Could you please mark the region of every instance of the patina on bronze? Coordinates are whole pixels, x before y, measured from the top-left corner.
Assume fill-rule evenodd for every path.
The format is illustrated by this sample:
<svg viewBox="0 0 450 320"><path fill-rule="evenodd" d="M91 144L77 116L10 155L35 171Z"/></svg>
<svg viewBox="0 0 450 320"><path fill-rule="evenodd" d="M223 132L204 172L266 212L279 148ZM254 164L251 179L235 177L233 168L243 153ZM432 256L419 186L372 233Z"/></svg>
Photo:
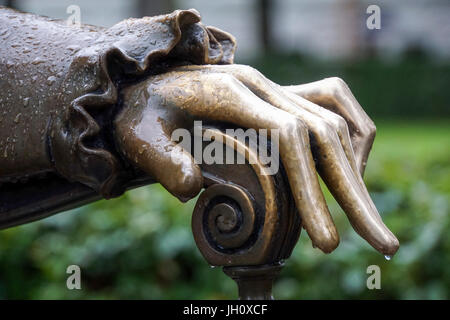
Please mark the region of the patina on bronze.
<svg viewBox="0 0 450 320"><path fill-rule="evenodd" d="M205 187L193 214L194 236L202 254L210 264L225 267L226 273L238 282L242 298L270 298L271 281L279 269L281 260L288 258L303 226L311 238L313 245L328 253L337 248L339 237L319 185L317 173L321 176L359 234L384 255L392 255L398 250L399 242L383 223L361 177L375 136L375 127L344 82L336 77L302 85L283 87L271 82L252 67L232 64L236 41L228 33L201 24L196 10L178 10L168 15L125 20L108 29L94 26L68 26L62 21L0 8L0 196L0 227L4 228L31 221L99 199L116 197L127 189L155 182L161 183L169 192L183 201L193 198ZM180 149L169 137L176 128L192 129L195 119L212 124L206 129L217 135L224 135L224 128L278 129L281 169L276 175L263 175L264 167L261 163L238 165L197 165L189 150ZM246 157L258 158L254 150L245 144ZM239 141L235 141L229 148L235 149Z"/></svg>

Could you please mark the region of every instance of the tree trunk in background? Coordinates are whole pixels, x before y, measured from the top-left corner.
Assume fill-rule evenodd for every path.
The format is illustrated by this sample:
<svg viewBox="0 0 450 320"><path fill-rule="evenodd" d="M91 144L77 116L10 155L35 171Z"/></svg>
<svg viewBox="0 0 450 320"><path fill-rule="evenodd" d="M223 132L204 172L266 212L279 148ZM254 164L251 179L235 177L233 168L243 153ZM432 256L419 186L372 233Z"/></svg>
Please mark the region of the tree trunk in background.
<svg viewBox="0 0 450 320"><path fill-rule="evenodd" d="M8 0L4 1L4 6L11 8L17 8L16 5L16 1L14 0Z"/></svg>
<svg viewBox="0 0 450 320"><path fill-rule="evenodd" d="M259 0L258 3L258 9L257 7L259 19L260 40L262 44L263 49L265 53L271 51L272 47L271 22L272 23L271 15L271 11L273 8L273 0Z"/></svg>
<svg viewBox="0 0 450 320"><path fill-rule="evenodd" d="M174 0L138 0L137 3L137 14L139 17L148 16L152 16L169 13L174 10L175 10L174 5Z"/></svg>
<svg viewBox="0 0 450 320"><path fill-rule="evenodd" d="M362 58L369 53L374 52L375 48L371 46L372 42L371 36L373 36L374 32L367 29L365 20L366 22L367 15L365 14L367 5L365 5L358 0L347 0L336 3L340 6L338 13L340 17L340 20L344 22L341 33L344 38L341 42L346 46L346 55L351 59L358 59Z"/></svg>

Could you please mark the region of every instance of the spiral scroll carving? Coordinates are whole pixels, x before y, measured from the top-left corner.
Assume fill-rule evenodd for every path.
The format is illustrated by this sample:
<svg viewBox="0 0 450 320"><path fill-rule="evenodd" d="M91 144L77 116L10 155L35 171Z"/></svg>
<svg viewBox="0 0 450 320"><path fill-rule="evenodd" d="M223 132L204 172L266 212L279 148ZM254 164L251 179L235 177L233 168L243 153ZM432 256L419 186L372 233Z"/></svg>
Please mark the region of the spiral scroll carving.
<svg viewBox="0 0 450 320"><path fill-rule="evenodd" d="M202 194L197 203L197 208L203 208L201 217L197 217L202 220L202 231L210 246L216 250L223 253L232 253L237 250L251 246L256 238L258 231L261 227L256 224L254 205L250 197L245 191L238 187L230 184L215 184L210 187Z"/></svg>
<svg viewBox="0 0 450 320"><path fill-rule="evenodd" d="M253 150L246 144L239 141L234 137L227 136L220 130L216 128L209 128L209 134L214 136L223 135L221 141L226 141L226 148L231 148L236 152L245 152L246 160L253 159L245 164L238 164L228 165L224 164L202 165L202 169L205 182L205 190L200 196L196 204L192 219L193 234L198 247L205 258L213 266L245 266L271 264L275 264L289 257L300 233L300 219L293 203L289 187L282 168L276 175L263 175L265 168L257 159L257 150Z"/></svg>

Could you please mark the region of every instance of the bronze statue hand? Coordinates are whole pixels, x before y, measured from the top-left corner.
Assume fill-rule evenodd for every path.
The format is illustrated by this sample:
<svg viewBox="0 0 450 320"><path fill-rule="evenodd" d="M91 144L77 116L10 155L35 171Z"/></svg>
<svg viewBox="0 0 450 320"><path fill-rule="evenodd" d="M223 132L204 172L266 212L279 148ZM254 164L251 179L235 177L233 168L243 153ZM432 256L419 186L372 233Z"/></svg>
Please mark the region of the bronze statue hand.
<svg viewBox="0 0 450 320"><path fill-rule="evenodd" d="M190 127L194 118L231 123L244 128L265 129L279 129L280 156L287 173L293 196L304 226L315 246L328 253L334 250L339 242L339 237L326 204L316 173L316 169L348 217L354 229L376 249L386 255L392 255L397 251L399 244L396 238L383 223L368 193L361 176L375 133L375 127L356 101L348 88L341 80L333 78L310 84L290 87L282 87L268 80L252 67L238 65L212 65L198 66L192 65L173 69L169 72L151 77L124 90L123 108L115 119L115 134L121 152L134 164L152 176L173 194L181 199L193 198L202 189L202 177L200 169L189 152L176 147L176 143L169 138L173 130L182 127ZM174 152L180 161L173 161Z"/></svg>

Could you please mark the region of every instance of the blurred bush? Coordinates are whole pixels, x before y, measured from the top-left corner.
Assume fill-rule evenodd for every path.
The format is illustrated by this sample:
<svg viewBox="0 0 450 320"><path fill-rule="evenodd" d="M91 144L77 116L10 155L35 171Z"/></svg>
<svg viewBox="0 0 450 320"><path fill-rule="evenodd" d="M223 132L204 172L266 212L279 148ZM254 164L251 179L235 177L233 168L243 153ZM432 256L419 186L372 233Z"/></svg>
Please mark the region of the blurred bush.
<svg viewBox="0 0 450 320"><path fill-rule="evenodd" d="M341 236L341 244L333 254L325 255L311 247L310 239L304 233L275 286L274 292L277 299L339 299L346 298L373 299L450 298L450 218L449 214L450 174L450 135L448 75L449 66L435 66L426 60L420 63L407 60L389 64L378 61L365 61L336 65L303 60L292 57L267 57L251 63L274 81L285 84L301 83L335 75L340 76L348 82L360 102L377 120L378 133L365 176L369 190L386 223L399 238L401 247L397 255L389 262L357 236L334 200L326 193L328 202ZM157 184L131 191L117 199L95 203L30 224L0 231L0 298L51 299L101 298L144 299L210 299L236 298L237 291L234 283L223 274L220 268L210 269L197 250L190 230L190 219L195 199L183 205ZM67 290L66 285L66 267L73 264L80 265L82 272L82 290ZM381 267L381 290L366 289L367 267L373 263ZM419 121L388 120L392 117L406 118L411 116L424 118Z"/></svg>
<svg viewBox="0 0 450 320"><path fill-rule="evenodd" d="M276 83L287 85L292 85L316 81L328 77L340 77L346 81L363 107L369 115L378 118L415 118L450 117L450 89L450 61L434 61L423 53L417 52L410 52L401 57L387 61L376 57L367 59L342 61L321 61L308 57L295 54L288 55L280 54L265 55L251 61L242 61L237 63L251 64Z"/></svg>

